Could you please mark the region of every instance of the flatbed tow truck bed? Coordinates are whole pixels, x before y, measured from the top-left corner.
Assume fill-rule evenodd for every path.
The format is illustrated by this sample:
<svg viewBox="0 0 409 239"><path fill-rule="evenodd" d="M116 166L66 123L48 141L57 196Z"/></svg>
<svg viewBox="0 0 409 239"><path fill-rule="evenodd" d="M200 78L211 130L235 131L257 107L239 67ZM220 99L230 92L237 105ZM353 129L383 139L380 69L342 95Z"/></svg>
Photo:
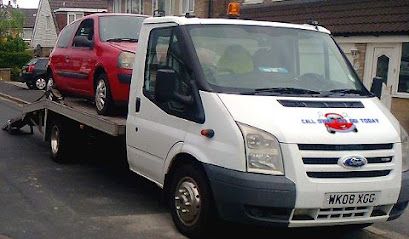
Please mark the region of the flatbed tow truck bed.
<svg viewBox="0 0 409 239"><path fill-rule="evenodd" d="M54 101L46 98L33 103L27 104L22 107L21 117L9 120L3 129L11 132L18 130L27 125L30 126L32 131L33 126L37 126L40 132L44 134L45 140L47 136L46 134L47 124L49 121L50 115L56 116L63 119L68 119L77 123L82 126L86 126L98 131L105 133L112 136L121 136L125 135L126 127L126 116L106 116L98 115L93 104L91 104L84 99L74 98L67 98L62 101Z"/></svg>

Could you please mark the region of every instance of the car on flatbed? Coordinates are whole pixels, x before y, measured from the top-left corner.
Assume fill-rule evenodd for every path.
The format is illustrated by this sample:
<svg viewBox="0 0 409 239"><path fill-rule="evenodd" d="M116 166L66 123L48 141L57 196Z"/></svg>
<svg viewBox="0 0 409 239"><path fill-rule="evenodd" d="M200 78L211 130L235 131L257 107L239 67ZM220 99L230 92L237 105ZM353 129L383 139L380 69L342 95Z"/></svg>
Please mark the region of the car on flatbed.
<svg viewBox="0 0 409 239"><path fill-rule="evenodd" d="M48 70L50 78L52 78L54 86L63 94L68 95L80 96L94 100L97 112L103 115L108 115L115 106L120 105L127 105L132 71L139 34L142 22L146 17L141 15L127 14L113 14L105 13L103 14L95 14L89 15L66 26L61 32L54 48L50 56L50 64Z"/></svg>
<svg viewBox="0 0 409 239"><path fill-rule="evenodd" d="M349 62L327 30L320 26L228 19L206 19L167 16L147 18L142 25L130 88L128 115L119 123L89 112L78 106L46 100L25 106L21 120L10 121L6 129L11 129L35 122L50 145L52 158L59 162L69 159L67 153L78 149L78 131L93 130L120 137L127 149L127 157L130 170L148 179L162 188L176 226L183 234L192 237L204 236L218 217L228 221L269 226L302 227L337 226L342 225L352 229L398 218L404 212L409 200L409 136L390 112L385 108L377 97L366 89ZM373 92L379 92L378 86L374 85Z"/></svg>

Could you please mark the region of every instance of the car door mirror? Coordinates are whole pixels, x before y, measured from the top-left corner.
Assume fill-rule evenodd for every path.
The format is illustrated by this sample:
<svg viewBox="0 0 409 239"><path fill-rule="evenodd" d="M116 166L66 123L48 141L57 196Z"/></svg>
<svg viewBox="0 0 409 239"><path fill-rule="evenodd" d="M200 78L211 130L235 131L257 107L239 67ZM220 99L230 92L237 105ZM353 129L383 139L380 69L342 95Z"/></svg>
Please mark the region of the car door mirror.
<svg viewBox="0 0 409 239"><path fill-rule="evenodd" d="M76 36L74 39L74 46L79 47L83 47L92 48L93 46L93 41L88 39L86 36Z"/></svg>
<svg viewBox="0 0 409 239"><path fill-rule="evenodd" d="M178 74L174 70L170 69L159 69L157 72L155 87L155 99L160 102L164 102L175 101L187 105L192 105L194 102L193 97L189 96L182 95L178 93Z"/></svg>
<svg viewBox="0 0 409 239"><path fill-rule="evenodd" d="M374 76L372 83L370 91L377 97L380 99L382 94L383 85L386 84L385 80L383 78L376 76L375 78Z"/></svg>

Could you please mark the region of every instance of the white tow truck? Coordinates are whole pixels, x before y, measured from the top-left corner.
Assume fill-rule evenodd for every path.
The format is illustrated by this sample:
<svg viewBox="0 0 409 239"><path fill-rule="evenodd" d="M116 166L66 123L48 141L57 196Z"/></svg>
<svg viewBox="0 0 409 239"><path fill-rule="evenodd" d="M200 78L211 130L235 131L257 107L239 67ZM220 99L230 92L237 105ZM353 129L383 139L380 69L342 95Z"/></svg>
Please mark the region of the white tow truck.
<svg viewBox="0 0 409 239"><path fill-rule="evenodd" d="M161 187L167 196L174 222L180 231L189 236L197 236L206 231L216 217L235 222L298 227L345 225L364 226L397 218L402 214L409 201L408 135L398 122L376 97L365 88L348 61L327 30L319 26L290 24L231 19L203 19L188 17L166 17L150 17L143 22L132 78L127 119L96 115L92 107L67 98L63 103L47 99L25 106L22 118L9 122L4 129L17 129L26 124L39 126L50 146L52 158L63 163L66 154L76 143L76 132L89 129L117 137L126 137L127 156L130 169Z"/></svg>

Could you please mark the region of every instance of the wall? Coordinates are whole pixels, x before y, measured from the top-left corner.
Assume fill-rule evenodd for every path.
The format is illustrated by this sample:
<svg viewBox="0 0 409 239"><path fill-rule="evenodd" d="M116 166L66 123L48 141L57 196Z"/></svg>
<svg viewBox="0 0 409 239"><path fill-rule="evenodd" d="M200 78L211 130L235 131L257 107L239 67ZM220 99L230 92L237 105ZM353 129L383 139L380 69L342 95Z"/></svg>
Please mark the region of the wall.
<svg viewBox="0 0 409 239"><path fill-rule="evenodd" d="M55 19L56 23L57 33L59 33L67 24L67 14L64 12L58 12L53 15L55 15Z"/></svg>
<svg viewBox="0 0 409 239"><path fill-rule="evenodd" d="M391 111L394 115L399 121L404 128L408 131L409 131L409 99L395 98L393 98L392 101L392 107Z"/></svg>

